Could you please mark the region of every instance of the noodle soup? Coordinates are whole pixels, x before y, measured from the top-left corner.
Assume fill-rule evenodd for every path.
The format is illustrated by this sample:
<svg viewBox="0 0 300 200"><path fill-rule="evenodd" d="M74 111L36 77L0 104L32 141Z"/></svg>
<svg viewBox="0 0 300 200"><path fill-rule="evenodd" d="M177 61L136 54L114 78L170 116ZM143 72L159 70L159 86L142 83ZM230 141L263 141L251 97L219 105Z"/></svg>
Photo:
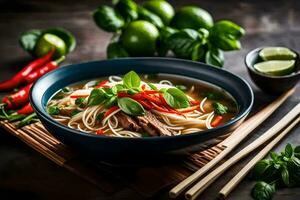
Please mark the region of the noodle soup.
<svg viewBox="0 0 300 200"><path fill-rule="evenodd" d="M71 128L92 134L119 137L139 137L170 136L188 134L214 128L226 123L235 117L238 113L238 106L232 96L222 89L208 83L194 79L176 75L164 74L153 74L139 75L132 71L122 77L118 76L111 76L74 85L64 88L57 92L50 100L47 105L48 113L57 121Z"/></svg>

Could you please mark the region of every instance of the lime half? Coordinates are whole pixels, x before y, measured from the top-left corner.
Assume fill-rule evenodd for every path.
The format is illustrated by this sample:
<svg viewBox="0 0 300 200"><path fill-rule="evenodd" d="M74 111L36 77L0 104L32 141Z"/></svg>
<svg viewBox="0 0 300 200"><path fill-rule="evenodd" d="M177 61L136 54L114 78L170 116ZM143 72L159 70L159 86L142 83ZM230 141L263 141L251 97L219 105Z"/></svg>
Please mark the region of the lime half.
<svg viewBox="0 0 300 200"><path fill-rule="evenodd" d="M254 67L256 70L262 73L263 73L276 76L282 76L290 74L293 72L295 65L295 60L273 60L271 61L267 61L255 64Z"/></svg>
<svg viewBox="0 0 300 200"><path fill-rule="evenodd" d="M41 57L45 55L52 49L56 49L54 56L56 58L58 58L66 54L66 50L67 50L65 42L62 39L55 35L48 33L46 33L40 38L36 44L35 49L35 54L37 57Z"/></svg>
<svg viewBox="0 0 300 200"><path fill-rule="evenodd" d="M289 49L285 47L265 47L267 48L263 48L259 53L259 57L260 56L262 60L266 61L271 60L291 60L296 58L297 56L297 54Z"/></svg>

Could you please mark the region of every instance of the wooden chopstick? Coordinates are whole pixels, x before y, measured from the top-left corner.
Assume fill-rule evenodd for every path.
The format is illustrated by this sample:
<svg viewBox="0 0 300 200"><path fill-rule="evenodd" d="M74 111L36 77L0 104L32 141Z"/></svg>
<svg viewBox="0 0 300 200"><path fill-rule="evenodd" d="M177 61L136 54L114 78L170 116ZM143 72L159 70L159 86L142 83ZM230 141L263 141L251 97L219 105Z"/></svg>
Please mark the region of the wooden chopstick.
<svg viewBox="0 0 300 200"><path fill-rule="evenodd" d="M228 195L237 185L248 173L254 166L258 161L262 159L267 155L269 151L271 151L274 146L285 136L286 136L288 132L296 126L300 121L300 116L298 116L298 118L294 120L292 124L291 124L286 128L273 140L264 148L252 159L240 170L238 174L237 174L220 190L219 194L221 198L225 199Z"/></svg>
<svg viewBox="0 0 300 200"><path fill-rule="evenodd" d="M266 119L290 96L294 93L295 89L291 89L279 97L274 101L266 107L240 125L231 135L229 140L224 140L221 144L226 148L213 159L191 175L170 190L169 195L171 198L175 198L183 191L191 185L218 163L227 155L245 138L257 127Z"/></svg>
<svg viewBox="0 0 300 200"><path fill-rule="evenodd" d="M185 195L187 199L192 200L194 199L200 194L213 182L224 172L230 167L238 161L244 157L263 144L270 139L286 126L289 123L300 113L300 103L298 103L295 107L278 122L271 128L257 139L253 142L244 148L239 152L225 162L202 179L190 189L187 191Z"/></svg>

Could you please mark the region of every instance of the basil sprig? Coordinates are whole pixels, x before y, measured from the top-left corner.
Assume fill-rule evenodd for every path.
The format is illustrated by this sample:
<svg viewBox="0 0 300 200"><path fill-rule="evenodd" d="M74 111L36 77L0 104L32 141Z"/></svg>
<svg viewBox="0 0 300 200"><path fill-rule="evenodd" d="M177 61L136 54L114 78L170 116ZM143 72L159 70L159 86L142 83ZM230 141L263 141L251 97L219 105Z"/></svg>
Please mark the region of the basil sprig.
<svg viewBox="0 0 300 200"><path fill-rule="evenodd" d="M128 97L118 98L118 105L121 109L121 110L127 114L135 116L142 115L144 115L146 112L142 105L136 101L131 98Z"/></svg>
<svg viewBox="0 0 300 200"><path fill-rule="evenodd" d="M123 84L126 88L130 89L131 88L138 88L140 86L141 80L137 73L133 71L132 71L128 72L128 73L124 75L123 80Z"/></svg>
<svg viewBox="0 0 300 200"><path fill-rule="evenodd" d="M214 103L213 104L214 110L217 115L223 115L227 113L228 111L228 107L220 103L216 102Z"/></svg>
<svg viewBox="0 0 300 200"><path fill-rule="evenodd" d="M279 154L272 152L270 154L270 159L265 159L258 162L255 166L252 173L254 179L258 180L255 186L252 190L252 194L253 198L259 200L263 199L266 200L271 199L275 191L275 185L277 188L282 187L291 187L300 185L300 146L293 148L292 144L287 144L284 150Z"/></svg>
<svg viewBox="0 0 300 200"><path fill-rule="evenodd" d="M163 92L163 96L169 106L170 106L177 109L182 108L186 108L190 106L189 101L187 97L184 92L177 88L170 88L166 90L160 90Z"/></svg>

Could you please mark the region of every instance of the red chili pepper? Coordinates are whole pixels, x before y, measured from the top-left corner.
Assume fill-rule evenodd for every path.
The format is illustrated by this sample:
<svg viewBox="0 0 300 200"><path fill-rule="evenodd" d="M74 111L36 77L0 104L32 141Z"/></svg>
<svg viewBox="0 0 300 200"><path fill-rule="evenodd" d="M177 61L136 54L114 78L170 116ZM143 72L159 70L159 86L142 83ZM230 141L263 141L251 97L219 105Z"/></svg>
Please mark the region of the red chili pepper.
<svg viewBox="0 0 300 200"><path fill-rule="evenodd" d="M105 80L101 82L96 86L95 87L95 88L99 88L102 87L110 81L107 80Z"/></svg>
<svg viewBox="0 0 300 200"><path fill-rule="evenodd" d="M18 91L17 92L10 95L6 96L2 99L2 101L5 105L7 109L12 109L20 106L23 105L28 102L30 87L31 89L32 84L30 84L22 88Z"/></svg>
<svg viewBox="0 0 300 200"><path fill-rule="evenodd" d="M69 97L75 99L88 97L90 95L72 95Z"/></svg>
<svg viewBox="0 0 300 200"><path fill-rule="evenodd" d="M31 83L35 81L42 76L47 73L53 70L58 68L58 64L62 62L65 58L65 56L63 56L55 61L49 62L40 68L32 72L25 77L25 79L27 83Z"/></svg>
<svg viewBox="0 0 300 200"><path fill-rule="evenodd" d="M112 106L111 108L107 110L104 114L104 118L105 118L110 115L110 114L120 108L117 106Z"/></svg>
<svg viewBox="0 0 300 200"><path fill-rule="evenodd" d="M192 100L189 102L193 105L201 104L200 103L200 101L198 100Z"/></svg>
<svg viewBox="0 0 300 200"><path fill-rule="evenodd" d="M34 111L30 103L27 103L26 105L17 111L18 114L22 114L27 115L33 113Z"/></svg>
<svg viewBox="0 0 300 200"><path fill-rule="evenodd" d="M141 87L142 90L145 90L146 86L144 83Z"/></svg>
<svg viewBox="0 0 300 200"><path fill-rule="evenodd" d="M103 135L104 133L105 132L101 129L98 129L96 132L97 135Z"/></svg>
<svg viewBox="0 0 300 200"><path fill-rule="evenodd" d="M150 94L155 94L159 93L159 91L151 90L147 90L143 91L143 93Z"/></svg>
<svg viewBox="0 0 300 200"><path fill-rule="evenodd" d="M145 101L140 101L142 100L138 101L143 107L149 110L153 109L153 106L147 102Z"/></svg>
<svg viewBox="0 0 300 200"><path fill-rule="evenodd" d="M216 126L220 125L221 122L223 118L222 116L217 116L211 124L212 127L218 127Z"/></svg>
<svg viewBox="0 0 300 200"><path fill-rule="evenodd" d="M159 100L161 99L158 99L155 97L142 93L141 95L146 99L149 100L149 101L159 105L165 105Z"/></svg>
<svg viewBox="0 0 300 200"><path fill-rule="evenodd" d="M25 77L27 76L33 71L39 68L47 63L51 60L55 50L51 50L44 56L33 61L28 64L19 72L12 77L12 78L1 83L0 84L0 91L3 90L9 90L14 88L20 85L25 82Z"/></svg>
<svg viewBox="0 0 300 200"><path fill-rule="evenodd" d="M153 105L153 109L161 112L171 113L178 114L177 112L169 110L163 107L159 107L159 106L152 102L150 103Z"/></svg>

